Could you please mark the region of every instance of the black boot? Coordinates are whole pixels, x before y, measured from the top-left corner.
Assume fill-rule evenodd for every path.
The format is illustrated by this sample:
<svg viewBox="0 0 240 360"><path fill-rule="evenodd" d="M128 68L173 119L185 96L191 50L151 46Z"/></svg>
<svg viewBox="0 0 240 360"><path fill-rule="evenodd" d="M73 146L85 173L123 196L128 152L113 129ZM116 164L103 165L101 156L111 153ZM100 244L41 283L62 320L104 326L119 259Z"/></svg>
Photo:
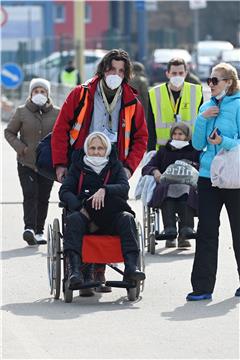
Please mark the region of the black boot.
<svg viewBox="0 0 240 360"><path fill-rule="evenodd" d="M69 288L72 289L77 289L81 286L83 285L84 281L83 275L81 271L80 270L81 263L80 256L77 252L69 250L67 253L67 255L69 266Z"/></svg>
<svg viewBox="0 0 240 360"><path fill-rule="evenodd" d="M137 266L138 259L139 255L134 253L128 253L130 254L126 254L124 258L125 262L125 266L124 277L125 280L133 280L138 281L145 280L145 273L139 270Z"/></svg>

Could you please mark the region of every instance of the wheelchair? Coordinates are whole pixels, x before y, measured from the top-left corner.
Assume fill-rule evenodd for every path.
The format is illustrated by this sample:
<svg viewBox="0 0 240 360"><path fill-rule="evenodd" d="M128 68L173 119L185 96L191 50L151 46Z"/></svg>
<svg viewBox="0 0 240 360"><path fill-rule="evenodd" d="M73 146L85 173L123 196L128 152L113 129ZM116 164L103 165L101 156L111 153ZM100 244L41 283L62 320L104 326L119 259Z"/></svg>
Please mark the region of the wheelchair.
<svg viewBox="0 0 240 360"><path fill-rule="evenodd" d="M167 237L166 234L162 234L161 231L160 218L160 214L161 210L158 208L154 208L144 205L143 206L143 228L144 240L144 244L147 249L147 252L150 252L150 254L154 255L156 250L157 241L168 240L174 240L174 238L172 237ZM196 239L196 234L195 232L191 238L192 239ZM176 214L176 221L179 222L179 218Z"/></svg>
<svg viewBox="0 0 240 360"><path fill-rule="evenodd" d="M59 299L61 291L61 283L65 303L71 303L73 299L73 290L68 287L68 266L66 257L63 251L63 242L66 223L67 210L64 203L60 202L59 207L63 209L62 211L61 222L62 232L60 229L60 222L56 217L53 221L53 224L48 224L47 243L47 265L50 290L50 294L53 295L54 299ZM94 263L101 264L105 264L112 269L124 277L124 272L116 264L123 262L120 239L118 236L88 234L83 237L82 252L82 259L85 266L90 266ZM122 279L121 281L106 281L106 286L121 288L125 288L127 291L127 297L129 301L135 301L139 298L140 292L144 290L144 281L126 280ZM138 221L137 223L138 239L140 252L139 255L138 264L139 270L144 271L145 269L145 262L144 257L145 253L143 233L141 225ZM95 288L101 285L96 282L96 284L87 284L78 289ZM63 274L63 279L61 279L61 274ZM114 251L109 251L111 249Z"/></svg>

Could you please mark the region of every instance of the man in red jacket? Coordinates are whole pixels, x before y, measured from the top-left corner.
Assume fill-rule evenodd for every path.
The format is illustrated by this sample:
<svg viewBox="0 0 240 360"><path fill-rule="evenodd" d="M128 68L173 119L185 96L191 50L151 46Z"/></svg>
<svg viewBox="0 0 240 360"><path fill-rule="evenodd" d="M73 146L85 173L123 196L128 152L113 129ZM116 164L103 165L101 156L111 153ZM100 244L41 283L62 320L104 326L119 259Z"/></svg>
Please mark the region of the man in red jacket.
<svg viewBox="0 0 240 360"><path fill-rule="evenodd" d="M85 140L89 133L96 131L104 132L108 137L116 146L119 158L122 162L128 178L130 178L140 162L147 148L148 135L146 122L143 107L137 98L135 90L128 85L131 74L131 65L128 53L121 49L113 49L106 54L98 65L96 76L85 83L74 88L65 101L57 119L53 130L51 143L53 164L56 169L57 181L62 182L63 177L67 174L68 162L68 155L70 147L77 149L82 148Z"/></svg>

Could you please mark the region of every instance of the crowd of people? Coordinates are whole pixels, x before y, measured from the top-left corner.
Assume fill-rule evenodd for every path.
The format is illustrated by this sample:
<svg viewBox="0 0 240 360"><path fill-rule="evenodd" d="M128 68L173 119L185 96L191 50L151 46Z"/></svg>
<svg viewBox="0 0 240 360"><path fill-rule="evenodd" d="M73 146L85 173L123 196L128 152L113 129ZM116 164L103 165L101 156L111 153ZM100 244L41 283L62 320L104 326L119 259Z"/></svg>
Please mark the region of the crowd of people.
<svg viewBox="0 0 240 360"><path fill-rule="evenodd" d="M89 232L119 234L125 267L124 279L145 280L145 273L138 268L139 249L134 213L127 202L129 187L128 181L140 163L146 151L157 150L151 161L142 168L142 176L151 175L157 183L149 206L161 209L164 228L162 234L166 236L166 247L176 247L185 248L192 246L188 240L196 236L196 247L191 279L193 291L186 296L188 301L211 299L216 280L220 217L222 206L226 206L232 233L233 247L240 277L240 188L231 189L214 187L211 181L211 165L216 154L223 150L229 151L240 144L240 86L236 69L231 64L221 63L214 67L207 82L211 91L211 99L204 103L201 85L196 81L191 82L184 59L174 58L169 61L166 73L167 81L149 89L144 65L138 62L132 63L128 53L121 49L113 49L108 52L99 63L95 76L86 83L81 84L79 71L69 62L58 79L72 88L61 109L55 107L51 98L50 82L37 77L30 82L29 95L24 105L18 107L5 130L5 138L17 153L17 168L23 195L24 227L23 238L29 245L45 244L44 228L53 181L40 174L36 165L36 149L40 141L51 132L51 147L52 161L57 180L61 185L58 197L67 204L68 212L64 242L64 252L70 267L69 279L72 289L81 286L86 280L80 270L82 259L82 236ZM183 182L176 176L166 176L179 165L193 168L193 173L199 172L198 183L188 179ZM110 287L105 285L105 265L95 264L94 280L88 276L87 281L98 280L101 284L97 291L111 291ZM196 235L194 228L194 216L199 218ZM83 184L79 191L79 177ZM240 296L240 287L234 295ZM176 219L178 214L178 230Z"/></svg>

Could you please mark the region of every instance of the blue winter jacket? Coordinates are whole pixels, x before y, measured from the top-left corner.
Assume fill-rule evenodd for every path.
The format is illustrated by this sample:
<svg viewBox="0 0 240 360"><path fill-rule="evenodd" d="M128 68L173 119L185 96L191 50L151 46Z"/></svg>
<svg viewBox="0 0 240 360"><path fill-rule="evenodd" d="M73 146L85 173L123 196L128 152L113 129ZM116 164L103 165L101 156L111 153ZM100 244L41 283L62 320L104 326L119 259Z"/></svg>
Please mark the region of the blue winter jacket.
<svg viewBox="0 0 240 360"><path fill-rule="evenodd" d="M216 154L222 149L229 150L239 144L240 144L240 91L230 96L225 96L219 105L220 109L218 116L210 118L205 118L201 115L206 109L212 106L218 105L215 96L201 106L199 110L199 114L196 119L192 141L193 147L198 150L202 151L200 155L200 165L199 176L203 177L210 178L210 171L211 163ZM213 145L208 142L208 138L210 134L216 127L221 131L222 141L220 145Z"/></svg>

